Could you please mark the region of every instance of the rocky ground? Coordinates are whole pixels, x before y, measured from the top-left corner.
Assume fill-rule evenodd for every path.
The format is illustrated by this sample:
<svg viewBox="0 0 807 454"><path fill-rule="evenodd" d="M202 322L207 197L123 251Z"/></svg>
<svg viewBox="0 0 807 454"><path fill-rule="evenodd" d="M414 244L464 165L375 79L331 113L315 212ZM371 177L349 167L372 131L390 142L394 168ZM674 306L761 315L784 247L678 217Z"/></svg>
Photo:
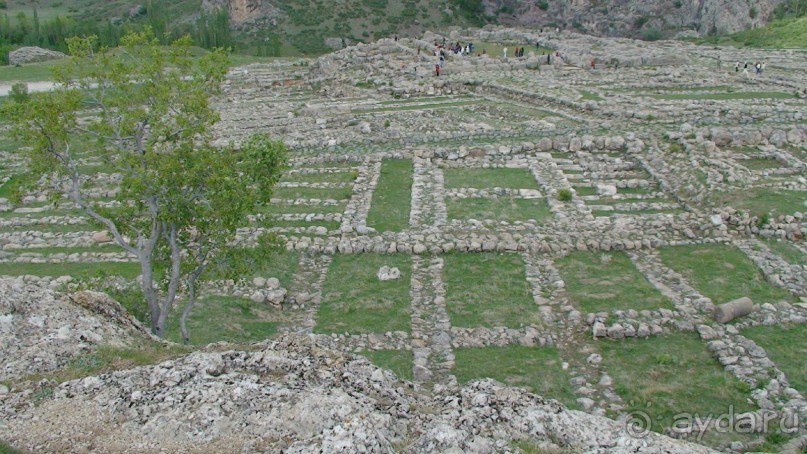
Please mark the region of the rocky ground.
<svg viewBox="0 0 807 454"><path fill-rule="evenodd" d="M32 374L50 372L60 369L77 356L90 352L101 345L124 347L149 336L148 331L116 302L103 293L86 291L65 295L17 280L0 279L0 355L4 358L0 375L0 381L19 379Z"/></svg>
<svg viewBox="0 0 807 454"><path fill-rule="evenodd" d="M211 452L396 452L514 452L517 443L547 450L691 453L709 450L654 434L641 439L628 436L623 423L570 410L555 402L487 380L463 386L439 386L429 396L361 358L320 348L312 337L288 337L252 347L251 351L199 352L154 366L143 367L65 382L54 390L53 397L35 401L30 392L0 394L0 438L18 448L35 452ZM31 305L27 312L31 318L54 318L54 308L34 304L38 299L47 302L52 295L30 291L26 296L11 292L4 301ZM68 329L54 325L39 331L39 337L47 332L63 341L58 345L63 357L77 356L86 349L69 341L94 335L86 332L72 335ZM111 335L126 319L95 321L94 341L101 342L99 331L107 334L106 342L125 342L121 332ZM55 345L22 346L10 353L30 365ZM83 314L73 312L71 321L57 316L62 322L83 323L92 317L107 318L111 302L106 302ZM2 331L3 345L21 337ZM87 298L80 293L71 300ZM56 365L58 360L42 359Z"/></svg>

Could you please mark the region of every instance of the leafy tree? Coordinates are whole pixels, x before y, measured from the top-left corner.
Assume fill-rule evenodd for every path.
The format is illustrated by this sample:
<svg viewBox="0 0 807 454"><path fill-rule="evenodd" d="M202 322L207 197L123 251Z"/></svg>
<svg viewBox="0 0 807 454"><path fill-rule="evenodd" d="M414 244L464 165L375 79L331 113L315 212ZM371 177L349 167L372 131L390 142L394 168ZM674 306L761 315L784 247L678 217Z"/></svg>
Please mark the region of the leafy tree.
<svg viewBox="0 0 807 454"><path fill-rule="evenodd" d="M211 128L219 119L209 100L220 91L227 67L227 54L219 49L199 58L192 57L189 37L163 47L149 31L124 35L120 49L95 51L95 38L69 38L72 63L53 71L57 87L53 92L32 94L25 103L7 102L3 113L15 121L15 136L27 142L31 169L35 176L49 175L55 186L96 222L108 230L116 243L138 258L142 275L141 286L148 308L153 333L163 338L167 320L183 287L191 296L183 316L183 338L189 338L184 322L195 300L197 281L210 271L234 268L225 262L233 257L227 252L236 238L236 228L245 225L247 214L268 198L285 164L285 146L264 136L255 136L240 146L214 147ZM89 159L111 166L122 176L115 208L101 207L87 195L93 179L81 164Z"/></svg>

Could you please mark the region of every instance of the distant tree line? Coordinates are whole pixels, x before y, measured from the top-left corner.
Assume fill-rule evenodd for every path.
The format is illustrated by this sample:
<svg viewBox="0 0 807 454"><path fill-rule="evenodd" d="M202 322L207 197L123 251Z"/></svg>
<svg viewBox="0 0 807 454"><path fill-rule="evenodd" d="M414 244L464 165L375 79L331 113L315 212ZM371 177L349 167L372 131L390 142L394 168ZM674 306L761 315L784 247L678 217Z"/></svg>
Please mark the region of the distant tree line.
<svg viewBox="0 0 807 454"><path fill-rule="evenodd" d="M233 46L233 42L229 24L229 15L226 9L210 12L204 12L194 21L174 23L165 8L163 1L150 1L145 4L145 14L129 19L111 19L103 21L91 18L69 17L56 17L46 20L40 20L37 8L28 13L21 11L11 18L8 14L0 14L0 63L8 65L8 52L18 47L27 46L36 46L66 52L67 48L66 39L71 37L94 35L98 37L98 45L108 47L119 46L121 37L128 33L141 31L149 27L162 44L171 43L181 36L190 35L196 45L208 49Z"/></svg>
<svg viewBox="0 0 807 454"><path fill-rule="evenodd" d="M807 0L787 0L776 7L773 13L773 18L780 19L795 17L807 16Z"/></svg>

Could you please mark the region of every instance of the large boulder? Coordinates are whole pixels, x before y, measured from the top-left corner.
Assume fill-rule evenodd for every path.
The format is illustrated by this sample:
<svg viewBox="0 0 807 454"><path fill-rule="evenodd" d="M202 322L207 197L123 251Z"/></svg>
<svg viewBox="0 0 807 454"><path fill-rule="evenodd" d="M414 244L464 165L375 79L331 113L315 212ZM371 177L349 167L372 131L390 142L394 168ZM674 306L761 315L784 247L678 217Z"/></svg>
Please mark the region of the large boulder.
<svg viewBox="0 0 807 454"><path fill-rule="evenodd" d="M23 47L10 52L8 57L10 65L24 64L51 60L65 58L66 54L56 51L35 47Z"/></svg>

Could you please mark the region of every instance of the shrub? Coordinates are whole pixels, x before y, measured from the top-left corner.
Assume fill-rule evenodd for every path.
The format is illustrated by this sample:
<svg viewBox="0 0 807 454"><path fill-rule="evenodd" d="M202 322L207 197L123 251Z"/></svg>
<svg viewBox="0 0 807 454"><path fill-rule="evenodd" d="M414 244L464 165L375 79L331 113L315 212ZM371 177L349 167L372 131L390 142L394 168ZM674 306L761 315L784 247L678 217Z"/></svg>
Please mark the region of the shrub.
<svg viewBox="0 0 807 454"><path fill-rule="evenodd" d="M764 213L758 218L757 223L757 227L761 228L766 225L770 222L770 214L768 213Z"/></svg>
<svg viewBox="0 0 807 454"><path fill-rule="evenodd" d="M549 5L547 0L538 0L536 3L537 7L542 10L544 11L548 10Z"/></svg>
<svg viewBox="0 0 807 454"><path fill-rule="evenodd" d="M662 33L660 29L653 27L643 32L642 36L643 40L648 41L656 41L662 38Z"/></svg>
<svg viewBox="0 0 807 454"><path fill-rule="evenodd" d="M7 1L5 0L0 0L0 9L7 9Z"/></svg>
<svg viewBox="0 0 807 454"><path fill-rule="evenodd" d="M751 7L749 11L749 15L751 19L753 19L757 18L758 14L758 11L756 7Z"/></svg>
<svg viewBox="0 0 807 454"><path fill-rule="evenodd" d="M641 16L636 19L634 24L635 28L640 29L649 21L649 18L645 16Z"/></svg>
<svg viewBox="0 0 807 454"><path fill-rule="evenodd" d="M20 82L12 85L9 96L14 101L20 103L27 101L29 97L29 93L27 84Z"/></svg>
<svg viewBox="0 0 807 454"><path fill-rule="evenodd" d="M569 189L562 189L558 191L558 198L560 201L567 202L571 201L573 196L571 190Z"/></svg>

